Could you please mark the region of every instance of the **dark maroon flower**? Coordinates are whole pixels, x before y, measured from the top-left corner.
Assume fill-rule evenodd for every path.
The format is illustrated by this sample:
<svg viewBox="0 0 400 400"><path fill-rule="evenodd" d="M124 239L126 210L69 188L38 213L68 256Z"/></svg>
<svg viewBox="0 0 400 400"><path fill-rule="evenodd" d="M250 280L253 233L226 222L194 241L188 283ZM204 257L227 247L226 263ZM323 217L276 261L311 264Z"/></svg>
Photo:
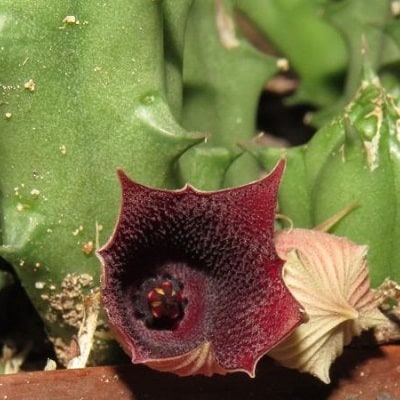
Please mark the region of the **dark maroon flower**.
<svg viewBox="0 0 400 400"><path fill-rule="evenodd" d="M298 326L302 318L301 308L288 291L282 279L282 261L277 256L273 242L273 232L277 190L284 165L282 160L271 174L259 181L238 188L211 192L200 192L189 186L177 191L152 189L131 181L123 172L119 172L123 195L122 206L117 226L111 240L98 252L104 266L102 284L104 305L111 324L123 346L135 363L145 363L154 368L174 372L179 375L223 373L241 370L253 376L257 361Z"/></svg>

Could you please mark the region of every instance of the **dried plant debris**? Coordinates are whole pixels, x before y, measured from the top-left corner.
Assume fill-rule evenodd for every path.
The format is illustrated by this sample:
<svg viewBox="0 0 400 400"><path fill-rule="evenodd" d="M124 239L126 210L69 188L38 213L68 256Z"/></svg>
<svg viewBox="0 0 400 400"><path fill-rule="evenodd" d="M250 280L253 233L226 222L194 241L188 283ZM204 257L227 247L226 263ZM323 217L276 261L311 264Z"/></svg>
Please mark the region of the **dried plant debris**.
<svg viewBox="0 0 400 400"><path fill-rule="evenodd" d="M75 357L80 356L80 350L74 350L74 342L73 335L78 335L85 325L87 314L86 300L95 294L97 289L93 287L93 277L86 273L79 274L77 273L70 273L65 276L61 283L60 287L49 283L39 281L34 285L37 289L42 291L41 298L48 303L48 310L46 314L46 320L52 323L57 322L60 327L69 327L71 332L70 336L66 335L62 337L51 337L58 360L61 364L66 365Z"/></svg>
<svg viewBox="0 0 400 400"><path fill-rule="evenodd" d="M0 372L4 374L8 374L17 373L21 371L21 366L26 360L32 348L32 341L27 341L24 347L19 351L16 345L13 341L8 341L8 343L3 344L1 357L0 360Z"/></svg>
<svg viewBox="0 0 400 400"><path fill-rule="evenodd" d="M400 340L400 284L388 278L377 288L377 294L381 300L380 308L388 318L386 322L377 326L374 332L377 342L383 344L398 341Z"/></svg>
<svg viewBox="0 0 400 400"><path fill-rule="evenodd" d="M100 293L98 289L90 295L86 296L84 302L84 317L79 329L79 331L76 340L77 349L76 356L71 359L68 364L68 368L84 368L87 364L91 350L93 345L95 332L97 327L100 305Z"/></svg>
<svg viewBox="0 0 400 400"><path fill-rule="evenodd" d="M101 353L107 347L106 343L113 339L109 332L108 327L100 312L100 301L99 288L93 286L93 277L86 273L72 273L66 275L59 288L55 285L42 282L36 282L36 288L43 291L41 298L48 302L48 311L45 318L50 322L58 322L60 326L69 328L69 334L61 336L52 336L50 339L53 343L57 359L61 364L70 368L82 368L88 365L92 364L92 348ZM101 360L101 354L94 357L97 360Z"/></svg>
<svg viewBox="0 0 400 400"><path fill-rule="evenodd" d="M48 301L49 309L46 318L50 323L58 320L60 324L69 326L77 329L78 330L84 317L84 306L83 301L85 292L88 292L93 286L93 277L86 273L81 274L71 273L66 275L59 288L55 285L49 284L45 286L41 282L37 282L36 287L40 286L41 288L46 289L41 296L43 300Z"/></svg>
<svg viewBox="0 0 400 400"><path fill-rule="evenodd" d="M44 368L44 371L52 371L57 369L57 364L55 360L48 358L46 364Z"/></svg>

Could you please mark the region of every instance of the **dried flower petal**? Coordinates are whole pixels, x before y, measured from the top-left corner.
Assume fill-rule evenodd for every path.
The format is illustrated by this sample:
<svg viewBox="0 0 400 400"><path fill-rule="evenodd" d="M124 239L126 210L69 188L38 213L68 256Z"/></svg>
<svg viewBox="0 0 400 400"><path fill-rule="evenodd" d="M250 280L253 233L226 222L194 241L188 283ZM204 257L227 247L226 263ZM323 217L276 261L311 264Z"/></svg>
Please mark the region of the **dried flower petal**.
<svg viewBox="0 0 400 400"><path fill-rule="evenodd" d="M273 241L273 229L277 190L284 165L283 160L270 175L259 181L242 187L214 192L199 192L189 186L177 191L152 189L133 182L120 171L123 196L123 203L116 230L108 243L99 252L104 268L102 281L104 306L120 341L135 363L145 363L154 368L171 371L181 375L200 373L208 375L242 370L253 376L257 360L294 330L302 318L300 307L285 286L282 277L282 261L277 256Z"/></svg>
<svg viewBox="0 0 400 400"><path fill-rule="evenodd" d="M342 353L343 347L349 343L353 337L385 320L385 316L377 309L377 300L370 286L366 259L367 247L354 244L348 239L313 230L296 229L289 231L282 231L277 234L275 240L278 255L286 261L284 268L284 280L294 296L305 308L309 321L296 329L294 333L271 351L269 355L286 366L310 373L329 383L329 368L333 361Z"/></svg>

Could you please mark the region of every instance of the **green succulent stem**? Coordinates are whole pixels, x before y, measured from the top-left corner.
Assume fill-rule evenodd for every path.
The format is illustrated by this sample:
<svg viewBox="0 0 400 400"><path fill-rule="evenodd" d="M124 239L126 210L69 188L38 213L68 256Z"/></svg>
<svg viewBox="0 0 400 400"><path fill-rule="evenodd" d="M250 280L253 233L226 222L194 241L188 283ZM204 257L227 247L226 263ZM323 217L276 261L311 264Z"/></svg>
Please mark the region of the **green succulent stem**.
<svg viewBox="0 0 400 400"><path fill-rule="evenodd" d="M184 23L191 2L182 2L179 17L181 30L169 31L168 43L164 45L165 29L173 24L174 5L160 2L124 1L116 7L113 2L95 1L86 3L62 1L50 5L44 1L33 2L22 0L1 2L0 11L2 18L2 51L0 57L2 91L1 104L4 118L0 119L1 256L13 264L29 296L46 323L51 336L68 340L76 330L75 321L65 319L66 310L58 295L68 286L66 280L90 277L88 285L82 286L82 295L99 284L100 266L95 254L96 236L102 244L111 233L118 213L120 194L116 173L116 168L122 168L138 181L160 187L178 186L174 171L175 160L190 147L204 140L202 135L184 130L175 118L180 112L180 101L170 106L169 99L183 90L172 67L173 55L169 56L170 63L164 63L164 46L168 48L175 44L177 51L175 67L179 70L179 51L182 52ZM75 310L83 301L81 294L70 293ZM164 25L164 8L170 17Z"/></svg>

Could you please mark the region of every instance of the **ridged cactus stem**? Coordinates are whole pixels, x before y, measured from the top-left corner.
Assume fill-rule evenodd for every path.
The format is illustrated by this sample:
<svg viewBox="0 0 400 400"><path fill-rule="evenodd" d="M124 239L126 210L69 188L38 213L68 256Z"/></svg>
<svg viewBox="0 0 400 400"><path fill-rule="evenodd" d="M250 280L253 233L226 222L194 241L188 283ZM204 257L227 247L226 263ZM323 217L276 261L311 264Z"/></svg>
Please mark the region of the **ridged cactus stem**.
<svg viewBox="0 0 400 400"><path fill-rule="evenodd" d="M120 194L116 172L116 168L123 168L139 181L161 187L178 185L174 172L174 165L178 157L191 146L202 141L204 136L185 131L171 113L168 97L181 91L182 83L175 87L165 66L164 26L173 26L173 5L169 7L169 21L164 25L163 3L159 1L124 0L117 5L106 1L78 2L60 1L50 4L46 1L6 0L0 4L2 48L0 62L2 91L0 95L4 119L0 117L0 190L1 194L0 255L13 264L29 296L45 322L54 341L62 341L65 346L77 330L82 319L84 295L99 285L100 266L95 254L97 240L100 244L110 235L117 215ZM178 22L183 25L190 2L181 3L183 11ZM172 36L178 38L184 30L182 26ZM172 107L178 115L179 102Z"/></svg>

